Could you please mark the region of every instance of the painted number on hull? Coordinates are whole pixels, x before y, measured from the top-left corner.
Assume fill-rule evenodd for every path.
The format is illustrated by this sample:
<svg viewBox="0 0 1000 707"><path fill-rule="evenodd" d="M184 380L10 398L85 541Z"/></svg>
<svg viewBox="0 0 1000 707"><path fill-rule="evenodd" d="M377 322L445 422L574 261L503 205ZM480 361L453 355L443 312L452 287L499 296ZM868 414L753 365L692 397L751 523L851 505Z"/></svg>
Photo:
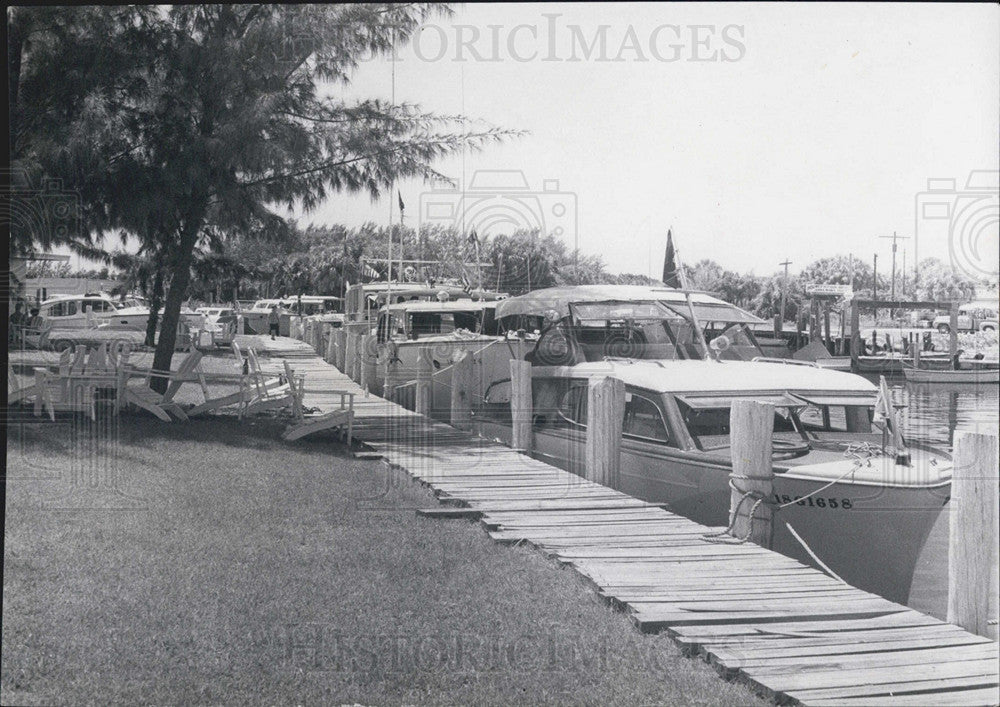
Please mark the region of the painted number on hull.
<svg viewBox="0 0 1000 707"><path fill-rule="evenodd" d="M839 508L848 510L853 507L851 499L845 498L833 498L811 497L803 498L800 496L791 497L787 495L782 495L774 494L776 504L784 504L795 503L796 505L803 506L838 509Z"/></svg>

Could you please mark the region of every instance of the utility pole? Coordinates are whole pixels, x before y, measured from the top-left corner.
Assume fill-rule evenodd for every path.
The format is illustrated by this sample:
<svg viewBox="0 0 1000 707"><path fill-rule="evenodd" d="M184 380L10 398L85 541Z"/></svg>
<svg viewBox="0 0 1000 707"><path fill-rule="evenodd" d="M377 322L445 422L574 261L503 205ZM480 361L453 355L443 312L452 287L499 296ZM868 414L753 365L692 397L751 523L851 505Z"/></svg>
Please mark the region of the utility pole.
<svg viewBox="0 0 1000 707"><path fill-rule="evenodd" d="M895 230L892 236L882 236L879 238L887 239L892 238L892 260L891 283L891 290L890 299L895 301L896 260L897 246L897 240L905 240L909 237L898 236ZM890 308L890 318L894 317L894 311Z"/></svg>
<svg viewBox="0 0 1000 707"><path fill-rule="evenodd" d="M784 275L781 296L780 311L782 326L785 320L786 302L786 298L788 282L788 266L793 262L786 259L786 260L778 264L784 266Z"/></svg>
<svg viewBox="0 0 1000 707"><path fill-rule="evenodd" d="M877 265L878 257L877 252L874 256L873 273L872 298L873 300L877 300Z"/></svg>
<svg viewBox="0 0 1000 707"><path fill-rule="evenodd" d="M876 252L874 255L873 272L872 299L877 303L877 266L878 256ZM873 313L874 318L877 323L877 317L878 309L876 304Z"/></svg>

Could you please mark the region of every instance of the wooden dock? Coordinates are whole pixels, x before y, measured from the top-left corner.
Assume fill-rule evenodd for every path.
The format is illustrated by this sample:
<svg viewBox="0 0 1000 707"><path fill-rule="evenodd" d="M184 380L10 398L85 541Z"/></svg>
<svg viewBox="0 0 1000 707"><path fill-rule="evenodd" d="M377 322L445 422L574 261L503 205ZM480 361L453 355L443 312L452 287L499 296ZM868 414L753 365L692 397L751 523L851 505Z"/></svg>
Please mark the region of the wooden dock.
<svg viewBox="0 0 1000 707"><path fill-rule="evenodd" d="M331 390L355 391L355 435L372 450L358 456L381 457L430 487L446 506L422 511L427 516L476 518L496 541L531 545L588 578L607 602L627 613L642 632L667 631L689 654L701 656L727 677L744 681L777 702L816 705L995 705L1000 703L998 643L845 584L789 558L751 544L723 545L706 542L702 535L716 531L629 496L417 414L374 395L370 395L299 341L283 338L263 344L276 369L288 357L297 373L306 374L305 406L325 410L340 403Z"/></svg>

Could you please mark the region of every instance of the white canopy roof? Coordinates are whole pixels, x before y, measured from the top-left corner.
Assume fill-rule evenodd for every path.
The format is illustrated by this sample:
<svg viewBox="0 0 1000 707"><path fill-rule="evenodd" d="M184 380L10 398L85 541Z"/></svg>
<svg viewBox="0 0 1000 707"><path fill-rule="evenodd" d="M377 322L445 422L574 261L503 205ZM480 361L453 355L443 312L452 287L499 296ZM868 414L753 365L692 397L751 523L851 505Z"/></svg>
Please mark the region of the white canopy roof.
<svg viewBox="0 0 1000 707"><path fill-rule="evenodd" d="M667 287L656 287L629 285L581 285L539 289L526 294L501 301L497 307L497 318L519 315L531 315L542 316L550 310L555 310L561 318L569 316L569 305L574 303L636 301L657 301L668 305L674 311L686 317L686 294L682 291ZM700 292L691 292L690 296L700 321L728 321L752 323L764 323L761 319L716 297Z"/></svg>

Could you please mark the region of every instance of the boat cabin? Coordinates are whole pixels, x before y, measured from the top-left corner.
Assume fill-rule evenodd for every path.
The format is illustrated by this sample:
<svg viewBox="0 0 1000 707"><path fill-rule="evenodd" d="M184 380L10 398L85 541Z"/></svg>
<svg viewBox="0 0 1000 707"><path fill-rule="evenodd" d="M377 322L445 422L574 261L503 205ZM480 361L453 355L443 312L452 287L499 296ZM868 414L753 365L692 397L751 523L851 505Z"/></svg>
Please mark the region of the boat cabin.
<svg viewBox="0 0 1000 707"><path fill-rule="evenodd" d="M445 335L465 333L486 336L499 336L500 332L495 316L496 302L487 302L464 299L444 302L413 300L386 306L379 313L377 327L378 344L393 340L410 341Z"/></svg>
<svg viewBox="0 0 1000 707"><path fill-rule="evenodd" d="M538 365L566 365L609 358L650 359L704 359L709 353L704 346L712 344L711 357L727 360L750 360L764 355L749 326L766 323L746 311L704 293L685 293L674 289L636 286L579 286L542 289L498 303L497 316L505 329L521 329L539 332L538 343L527 359Z"/></svg>

